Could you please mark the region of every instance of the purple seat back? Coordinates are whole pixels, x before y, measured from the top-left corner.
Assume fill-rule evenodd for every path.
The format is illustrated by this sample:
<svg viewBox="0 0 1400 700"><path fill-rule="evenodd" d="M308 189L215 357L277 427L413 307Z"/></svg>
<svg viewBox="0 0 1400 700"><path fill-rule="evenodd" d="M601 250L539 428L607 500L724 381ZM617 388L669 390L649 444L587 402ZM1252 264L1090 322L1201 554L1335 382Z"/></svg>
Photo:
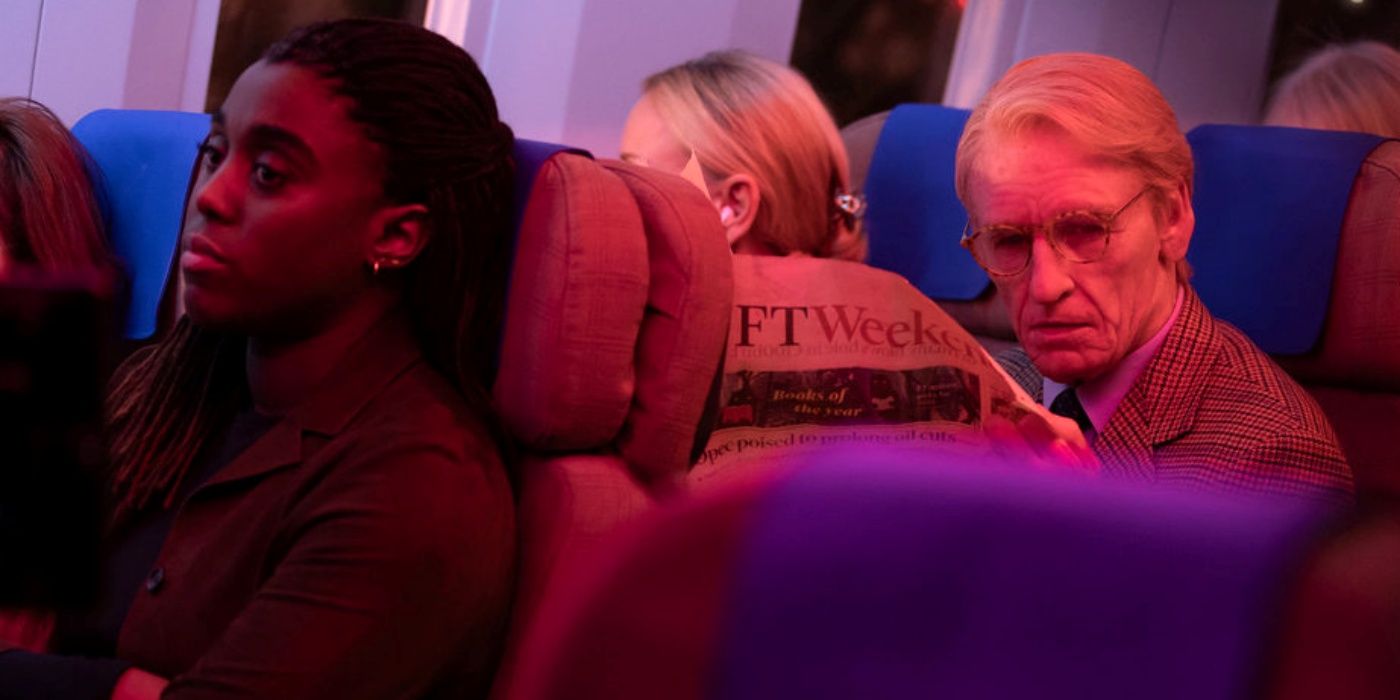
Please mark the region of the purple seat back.
<svg viewBox="0 0 1400 700"><path fill-rule="evenodd" d="M779 697L838 698L854 697L1229 698L1250 696L1260 675L1269 633L1290 576L1317 527L1320 515L1300 505L1158 491L1147 485L1118 484L876 453L868 451L819 457L770 489L751 516L720 637L714 696L730 699Z"/></svg>

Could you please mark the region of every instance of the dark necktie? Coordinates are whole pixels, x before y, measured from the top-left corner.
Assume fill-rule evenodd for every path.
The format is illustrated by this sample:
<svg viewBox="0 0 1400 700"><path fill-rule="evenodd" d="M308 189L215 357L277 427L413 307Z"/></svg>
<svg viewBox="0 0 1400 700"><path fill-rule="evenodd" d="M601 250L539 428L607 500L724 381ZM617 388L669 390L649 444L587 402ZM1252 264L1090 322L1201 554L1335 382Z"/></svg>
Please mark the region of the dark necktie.
<svg viewBox="0 0 1400 700"><path fill-rule="evenodd" d="M1065 389L1051 402L1050 411L1055 414L1074 420L1086 438L1092 434L1093 428L1092 424L1080 401L1074 388L1070 387Z"/></svg>

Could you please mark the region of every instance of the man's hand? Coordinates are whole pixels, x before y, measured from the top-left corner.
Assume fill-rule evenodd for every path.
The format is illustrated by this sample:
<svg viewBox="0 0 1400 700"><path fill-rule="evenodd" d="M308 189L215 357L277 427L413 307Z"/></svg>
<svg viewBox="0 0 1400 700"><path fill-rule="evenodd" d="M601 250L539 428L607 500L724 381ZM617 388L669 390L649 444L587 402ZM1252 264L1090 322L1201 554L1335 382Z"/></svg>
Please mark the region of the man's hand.
<svg viewBox="0 0 1400 700"><path fill-rule="evenodd" d="M158 700L164 688L168 685L168 681L155 675L133 667L122 674L113 689L111 700Z"/></svg>
<svg viewBox="0 0 1400 700"><path fill-rule="evenodd" d="M1047 471L1067 471L1086 474L1097 474L1102 467L1074 420L1044 412L1028 413L1015 423L995 415L985 422L985 430L994 447L1005 457Z"/></svg>

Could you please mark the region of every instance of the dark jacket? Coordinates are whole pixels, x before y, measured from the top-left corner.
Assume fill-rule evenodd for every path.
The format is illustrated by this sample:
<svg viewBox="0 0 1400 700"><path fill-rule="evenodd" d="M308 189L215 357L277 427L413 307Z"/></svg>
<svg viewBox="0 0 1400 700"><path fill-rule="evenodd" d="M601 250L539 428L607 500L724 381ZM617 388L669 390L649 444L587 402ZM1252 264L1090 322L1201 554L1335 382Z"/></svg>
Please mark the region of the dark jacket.
<svg viewBox="0 0 1400 700"><path fill-rule="evenodd" d="M405 321L393 318L377 327L348 354L319 391L196 490L179 510L155 565L124 619L117 656L172 680L165 697L389 698L484 696L498 655L513 584L515 531L512 497L501 459L487 432L449 382L424 362Z"/></svg>

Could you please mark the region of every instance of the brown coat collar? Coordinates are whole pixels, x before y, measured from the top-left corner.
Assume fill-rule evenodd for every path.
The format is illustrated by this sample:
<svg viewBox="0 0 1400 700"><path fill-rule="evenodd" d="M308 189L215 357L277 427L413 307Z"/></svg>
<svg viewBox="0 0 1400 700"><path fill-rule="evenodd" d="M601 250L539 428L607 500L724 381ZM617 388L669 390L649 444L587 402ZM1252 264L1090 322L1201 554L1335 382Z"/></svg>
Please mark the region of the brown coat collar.
<svg viewBox="0 0 1400 700"><path fill-rule="evenodd" d="M332 437L340 433L361 410L393 381L421 360L421 354L409 320L402 313L392 313L377 323L351 347L323 383L307 401L291 411L261 437L205 483L200 490L229 482L255 477L301 462L304 458L302 441L303 433L313 433L325 437Z"/></svg>
<svg viewBox="0 0 1400 700"><path fill-rule="evenodd" d="M1187 286L1182 311L1162 345L1112 415L1107 426L1094 445L1106 472L1151 477L1152 448L1176 439L1192 429L1205 385L1199 378L1209 371L1215 357L1218 343L1216 323L1192 289Z"/></svg>

